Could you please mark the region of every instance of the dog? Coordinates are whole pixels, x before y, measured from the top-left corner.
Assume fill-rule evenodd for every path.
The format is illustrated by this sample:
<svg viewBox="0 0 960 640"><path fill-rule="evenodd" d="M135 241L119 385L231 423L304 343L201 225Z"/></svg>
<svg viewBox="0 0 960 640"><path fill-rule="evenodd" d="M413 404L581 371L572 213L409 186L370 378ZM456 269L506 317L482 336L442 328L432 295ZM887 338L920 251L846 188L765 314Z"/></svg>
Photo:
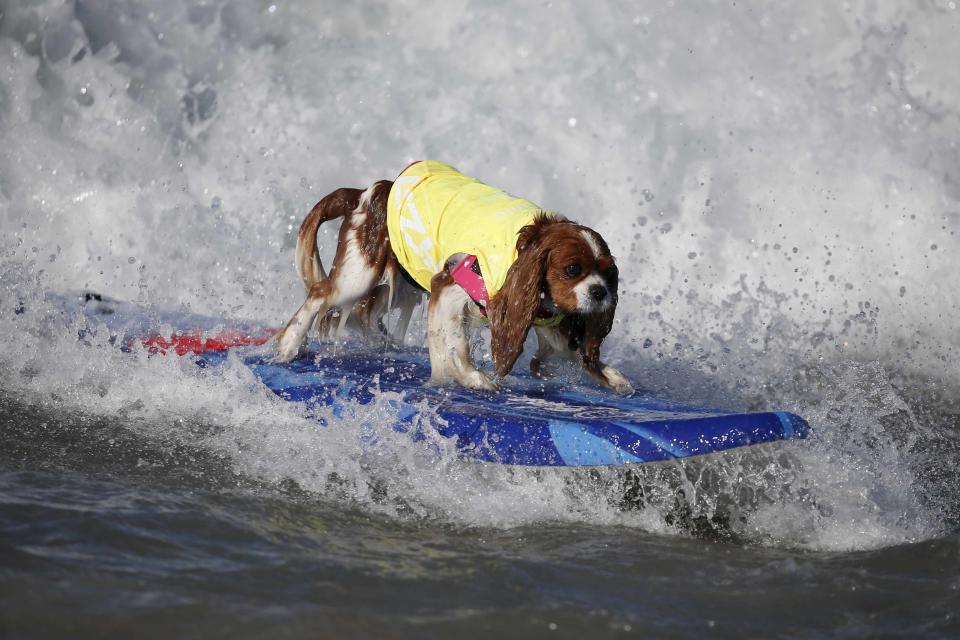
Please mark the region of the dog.
<svg viewBox="0 0 960 640"><path fill-rule="evenodd" d="M531 327L537 332L538 348L530 363L532 375L543 378L547 361L558 358L576 360L595 382L622 395L632 393L632 386L620 372L600 361L600 345L611 330L618 299L618 268L606 242L597 232L463 174L442 162L429 160L412 163L394 181L380 180L367 189L340 188L321 199L304 220L297 237L296 264L308 294L304 303L275 338L275 359L288 362L299 355L314 320L321 321L331 309L341 308L341 324L355 307L365 316L368 327L398 305L401 311L398 329L401 341L416 301L429 293L427 339L433 384L458 383L468 388L495 390L499 383L475 366L469 356L467 320L485 319L490 326L492 359L497 380L512 370ZM316 233L322 223L343 217L336 252L329 274L324 272L317 250Z"/></svg>

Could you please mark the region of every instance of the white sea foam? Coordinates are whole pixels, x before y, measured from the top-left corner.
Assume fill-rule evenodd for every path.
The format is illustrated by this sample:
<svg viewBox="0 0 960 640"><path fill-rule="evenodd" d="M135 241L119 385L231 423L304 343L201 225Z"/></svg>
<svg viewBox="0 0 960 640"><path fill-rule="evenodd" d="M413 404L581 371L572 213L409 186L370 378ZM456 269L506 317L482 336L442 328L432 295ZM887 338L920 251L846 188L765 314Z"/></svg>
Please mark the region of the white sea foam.
<svg viewBox="0 0 960 640"><path fill-rule="evenodd" d="M223 428L197 437L199 445L224 455L243 475L326 491L333 471L362 503L389 510L369 489L382 479L425 516L503 526L553 519L663 526L649 514L623 514L583 485L556 476L463 466L388 433L374 455L359 442L357 426L384 420L385 400L320 431L300 408L272 397L239 365L215 375L176 361L118 354L110 345L80 346L69 318L50 323L40 292L91 289L143 303L280 323L298 306L302 292L291 263L295 230L312 204L330 189L392 176L413 158L434 157L598 228L618 257L624 283L617 326L608 343L609 357L644 387L730 406L778 404L810 417L817 436L795 452L797 466L743 480L743 466L719 462L713 478L729 491L761 488L770 498L752 504L735 527L762 540L822 548L860 548L928 537L938 531L939 508L923 499L916 442L938 426L915 418L897 389L925 379L957 397L960 294L953 282L957 261L960 77L945 61L960 59L956 9L949 3L705 3L700 6L562 3L500 5L460 2L289 3L84 0L0 0L0 328L3 391L73 409L124 416L147 437L194 438L176 421L212 421ZM689 488L710 503L717 488Z"/></svg>

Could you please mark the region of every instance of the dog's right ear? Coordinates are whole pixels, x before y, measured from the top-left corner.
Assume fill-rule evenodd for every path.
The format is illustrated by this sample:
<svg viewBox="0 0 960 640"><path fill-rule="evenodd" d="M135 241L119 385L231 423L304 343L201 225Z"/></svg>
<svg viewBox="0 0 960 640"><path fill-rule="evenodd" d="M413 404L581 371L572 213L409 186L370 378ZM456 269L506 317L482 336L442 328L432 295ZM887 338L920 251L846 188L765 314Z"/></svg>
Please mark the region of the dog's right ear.
<svg viewBox="0 0 960 640"><path fill-rule="evenodd" d="M533 223L522 228L519 233L517 242L518 258L509 268L503 285L487 306L487 315L491 329L491 347L496 375L503 377L509 373L523 349L523 344L541 306L548 253L548 249L542 241L544 228L553 221L545 216L538 216Z"/></svg>

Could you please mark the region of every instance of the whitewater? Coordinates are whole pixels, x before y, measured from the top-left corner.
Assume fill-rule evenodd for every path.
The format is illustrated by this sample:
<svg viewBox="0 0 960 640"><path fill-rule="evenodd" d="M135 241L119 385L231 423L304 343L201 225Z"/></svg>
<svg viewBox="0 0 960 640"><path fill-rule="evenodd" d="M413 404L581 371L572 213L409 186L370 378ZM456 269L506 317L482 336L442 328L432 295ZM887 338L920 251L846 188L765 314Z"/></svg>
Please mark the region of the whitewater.
<svg viewBox="0 0 960 640"><path fill-rule="evenodd" d="M575 2L167 0L0 0L0 629L16 637L79 635L291 636L652 634L658 637L812 635L944 637L957 633L960 601L960 330L960 259L960 9L953 0L816 2ZM604 345L605 357L640 388L674 399L738 410L781 408L806 417L812 438L776 449L661 466L642 473L651 504L625 509L617 473L563 474L464 463L441 439L428 449L388 430L389 396L319 426L307 408L272 395L237 358L215 371L182 359L121 352L105 331L90 333L76 302L89 291L160 313L172 310L280 326L304 299L292 258L299 223L317 200L339 186L364 187L430 157L598 229L619 261L621 288L616 326ZM678 487L698 522L724 521L723 531L686 526L674 516ZM383 423L386 429L371 448L358 426ZM332 257L337 227L321 229L321 251ZM426 329L420 313L406 341L422 345Z"/></svg>

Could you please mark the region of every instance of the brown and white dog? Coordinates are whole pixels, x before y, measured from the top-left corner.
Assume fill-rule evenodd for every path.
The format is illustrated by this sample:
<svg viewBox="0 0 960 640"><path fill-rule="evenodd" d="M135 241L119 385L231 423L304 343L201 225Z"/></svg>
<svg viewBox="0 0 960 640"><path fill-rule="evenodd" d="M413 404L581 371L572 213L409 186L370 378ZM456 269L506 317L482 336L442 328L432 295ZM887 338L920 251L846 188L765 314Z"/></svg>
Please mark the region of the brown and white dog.
<svg viewBox="0 0 960 640"><path fill-rule="evenodd" d="M544 364L551 358L577 359L592 379L599 384L622 394L632 393L632 386L620 372L600 361L600 345L612 327L617 302L618 270L606 242L596 231L558 216L539 215L516 235L517 258L508 269L504 283L484 309L491 329L492 356L496 377L506 376L515 364L531 327L535 328L539 346L529 365L534 376L544 376ZM399 334L401 341L414 307L422 292L401 268L387 230L387 204L393 182L382 180L365 190L341 188L325 196L311 211L299 229L295 262L308 293L304 303L276 337L276 359L289 362L300 353L310 327L333 308L341 308L341 324L354 308L364 317L362 324L370 326L397 305L401 308ZM480 308L451 275L451 269L463 260L464 254L451 255L430 282L428 314L428 346L431 364L431 384L447 384L455 382L469 388L496 389L498 384L471 362L466 320L480 317ZM324 272L317 250L316 232L323 222L343 217L338 243L329 275ZM534 326L539 314L562 314L562 320L549 326Z"/></svg>

